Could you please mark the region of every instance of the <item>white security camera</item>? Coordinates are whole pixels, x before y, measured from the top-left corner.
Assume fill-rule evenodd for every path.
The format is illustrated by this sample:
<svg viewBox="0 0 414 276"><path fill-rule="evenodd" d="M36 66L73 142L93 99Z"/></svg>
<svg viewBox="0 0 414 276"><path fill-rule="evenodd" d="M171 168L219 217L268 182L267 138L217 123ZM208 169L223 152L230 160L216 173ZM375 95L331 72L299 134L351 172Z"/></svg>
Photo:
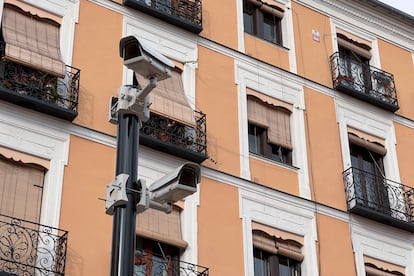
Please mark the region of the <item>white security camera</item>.
<svg viewBox="0 0 414 276"><path fill-rule="evenodd" d="M141 75L146 79L155 78L159 81L163 80L167 78L171 77L171 73L170 69L175 66L173 62L164 56L141 41L140 42L136 36L129 36L121 39L119 47L121 59L122 58L126 67Z"/></svg>
<svg viewBox="0 0 414 276"><path fill-rule="evenodd" d="M187 162L173 171L151 184L148 189L150 193L150 200L157 203L162 204L171 204L176 202L196 192L197 190L197 186L200 182L200 167L198 164Z"/></svg>

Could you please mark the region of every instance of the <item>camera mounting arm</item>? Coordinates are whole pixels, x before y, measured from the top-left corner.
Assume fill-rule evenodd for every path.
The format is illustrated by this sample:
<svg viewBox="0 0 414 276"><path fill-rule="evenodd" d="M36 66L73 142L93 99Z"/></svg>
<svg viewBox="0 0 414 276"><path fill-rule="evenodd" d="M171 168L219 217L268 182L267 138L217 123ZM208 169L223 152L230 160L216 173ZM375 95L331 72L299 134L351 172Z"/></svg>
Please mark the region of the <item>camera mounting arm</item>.
<svg viewBox="0 0 414 276"><path fill-rule="evenodd" d="M129 85L123 86L118 89L118 97L112 97L110 103L110 107L109 122L116 124L117 122L118 114L129 114L136 115L141 121L145 122L149 119L150 115L149 108L150 105L149 94L156 86L158 81L157 77L150 77L147 85L143 89L139 89L138 87Z"/></svg>

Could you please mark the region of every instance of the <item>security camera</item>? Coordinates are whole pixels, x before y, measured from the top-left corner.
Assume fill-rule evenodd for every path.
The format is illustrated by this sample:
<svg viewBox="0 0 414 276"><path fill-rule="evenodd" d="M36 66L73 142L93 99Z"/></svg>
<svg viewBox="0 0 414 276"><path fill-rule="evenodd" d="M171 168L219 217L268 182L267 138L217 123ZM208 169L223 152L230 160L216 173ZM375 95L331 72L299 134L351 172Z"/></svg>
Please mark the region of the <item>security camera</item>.
<svg viewBox="0 0 414 276"><path fill-rule="evenodd" d="M173 62L164 56L141 41L140 42L136 36L128 36L121 39L119 47L120 55L123 60L126 67L141 75L146 79L155 78L159 81L163 80L167 78L171 77L171 73L170 69L175 66Z"/></svg>
<svg viewBox="0 0 414 276"><path fill-rule="evenodd" d="M178 201L196 192L197 190L197 186L200 182L200 167L198 164L187 162L173 171L156 181L151 185L149 186L148 190L150 193L150 200L162 204L170 204Z"/></svg>

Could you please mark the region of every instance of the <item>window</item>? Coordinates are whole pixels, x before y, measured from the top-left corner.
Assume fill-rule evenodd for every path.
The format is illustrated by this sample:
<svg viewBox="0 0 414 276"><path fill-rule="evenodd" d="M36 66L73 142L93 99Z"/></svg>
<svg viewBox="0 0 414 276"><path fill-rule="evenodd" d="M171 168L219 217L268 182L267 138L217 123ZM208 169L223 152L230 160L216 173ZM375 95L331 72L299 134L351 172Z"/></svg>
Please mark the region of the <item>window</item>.
<svg viewBox="0 0 414 276"><path fill-rule="evenodd" d="M135 254L134 267L134 276L154 276L158 275L163 276L179 276L180 269L179 268L179 249L175 247L152 240L138 237L136 242L137 242Z"/></svg>
<svg viewBox="0 0 414 276"><path fill-rule="evenodd" d="M373 142L369 142L353 134L349 134L350 146L351 162L354 172L356 183L356 191L357 200L362 200L367 206L384 214L390 214L390 208L387 191L385 185L386 184L384 172L383 157L386 153L385 148L378 144Z"/></svg>
<svg viewBox="0 0 414 276"><path fill-rule="evenodd" d="M290 140L290 111L285 108L266 103L256 97L248 95L248 130L249 152L268 158L275 161L290 165L292 165L292 148Z"/></svg>
<svg viewBox="0 0 414 276"><path fill-rule="evenodd" d="M362 43L357 42L340 33L337 33L339 57L340 57L339 68L340 74L344 80L344 84L351 86L355 89L360 92L369 92L371 89L371 82L370 63L371 55L369 46Z"/></svg>
<svg viewBox="0 0 414 276"><path fill-rule="evenodd" d="M4 157L0 154L0 214L30 221L31 222L39 223L40 219L42 192L43 194L43 185L45 170L42 166L34 164L28 164L10 159Z"/></svg>
<svg viewBox="0 0 414 276"><path fill-rule="evenodd" d="M283 15L283 10L276 6L266 4L260 1L254 0L243 0L243 9L244 31L248 33L278 45L282 45L282 39L281 22Z"/></svg>
<svg viewBox="0 0 414 276"><path fill-rule="evenodd" d="M301 261L303 260L303 256L301 253L301 246L298 242L291 240L286 240L272 236L260 230L253 230L253 249L254 271L254 276L301 276Z"/></svg>

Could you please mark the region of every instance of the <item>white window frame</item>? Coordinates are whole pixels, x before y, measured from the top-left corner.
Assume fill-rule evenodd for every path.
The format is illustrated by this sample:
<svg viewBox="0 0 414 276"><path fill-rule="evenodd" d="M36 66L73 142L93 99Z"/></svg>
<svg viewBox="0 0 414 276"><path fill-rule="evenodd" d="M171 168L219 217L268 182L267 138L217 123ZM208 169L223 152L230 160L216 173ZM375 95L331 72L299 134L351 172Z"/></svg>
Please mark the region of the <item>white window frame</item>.
<svg viewBox="0 0 414 276"><path fill-rule="evenodd" d="M265 188L258 188L260 189L248 191L243 189L239 189L240 215L242 221L244 241L244 257L245 275L254 275L253 241L252 240L252 221L303 237L304 241L302 249L302 253L305 257L301 264L301 271L302 275L318 275L318 263L316 249L317 234L316 225L316 220L314 210L309 209L302 206L299 207L288 200L284 200L282 196Z"/></svg>
<svg viewBox="0 0 414 276"><path fill-rule="evenodd" d="M289 52L290 71L293 73L297 73L295 46L294 38L293 21L292 11L291 4L291 0L274 0L285 6L284 16L281 20L282 42L282 47L286 48ZM238 51L245 53L245 44L244 39L245 31L244 33L243 10L243 0L237 0L237 11L238 33ZM276 44L275 47L279 47Z"/></svg>
<svg viewBox="0 0 414 276"><path fill-rule="evenodd" d="M304 112L305 107L303 86L297 83L286 74L274 67L253 63L235 60L236 83L238 91L239 133L241 177L251 181L249 157L250 158L248 139L247 97L246 87L250 88L263 94L285 102L292 105L293 109L290 117L290 121L292 145L292 165L298 168L297 170L299 177L299 188L300 196L309 199L311 198L309 185L305 129ZM273 162L276 166L278 163Z"/></svg>

